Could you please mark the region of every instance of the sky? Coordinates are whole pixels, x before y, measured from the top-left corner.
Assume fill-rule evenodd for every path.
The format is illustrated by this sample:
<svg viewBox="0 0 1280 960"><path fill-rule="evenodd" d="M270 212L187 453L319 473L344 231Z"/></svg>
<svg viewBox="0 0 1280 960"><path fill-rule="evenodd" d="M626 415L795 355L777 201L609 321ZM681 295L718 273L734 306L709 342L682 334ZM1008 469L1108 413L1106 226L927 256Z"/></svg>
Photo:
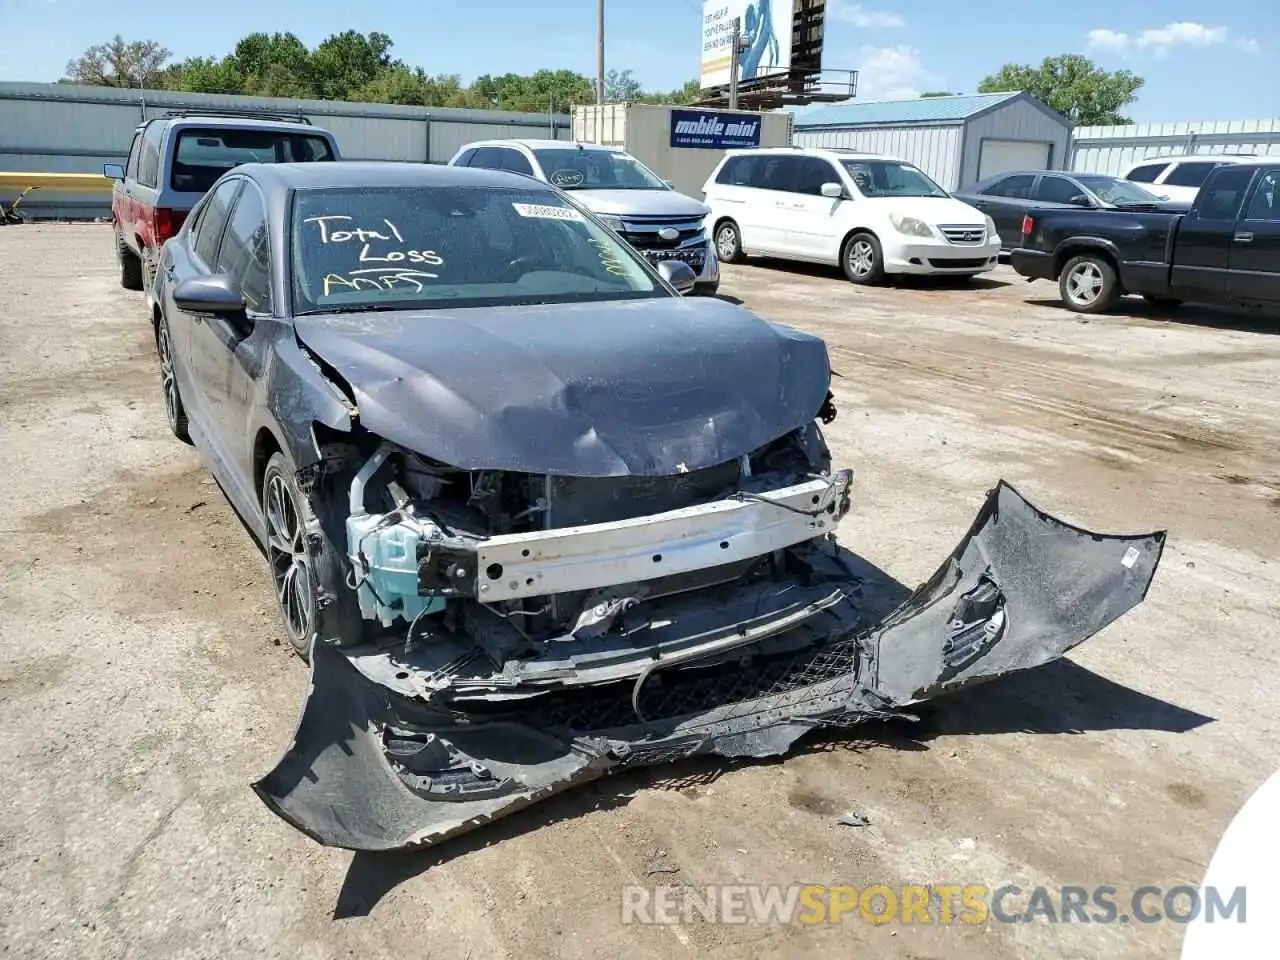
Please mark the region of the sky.
<svg viewBox="0 0 1280 960"><path fill-rule="evenodd" d="M981 78L1008 62L1028 63L1065 52L1085 54L1107 69L1130 69L1147 82L1127 114L1136 122L1250 119L1280 116L1280 85L1275 67L1280 49L1280 0L1146 0L1073 0L1069 3L1028 0L916 0L906 3L829 0L823 68L860 70L859 98L874 99L912 96L927 89L974 93ZM0 80L54 81L63 75L67 60L114 35L159 41L179 59L196 55L223 55L247 32L292 31L311 47L330 34L348 29L384 31L394 39L393 55L433 73L458 73L468 80L478 75L565 67L594 78L596 61L596 0L416 0L410 3L381 0L221 0L214 4L104 2L100 0L0 0ZM699 73L701 0L606 0L606 68L631 71L646 89L674 89Z"/></svg>

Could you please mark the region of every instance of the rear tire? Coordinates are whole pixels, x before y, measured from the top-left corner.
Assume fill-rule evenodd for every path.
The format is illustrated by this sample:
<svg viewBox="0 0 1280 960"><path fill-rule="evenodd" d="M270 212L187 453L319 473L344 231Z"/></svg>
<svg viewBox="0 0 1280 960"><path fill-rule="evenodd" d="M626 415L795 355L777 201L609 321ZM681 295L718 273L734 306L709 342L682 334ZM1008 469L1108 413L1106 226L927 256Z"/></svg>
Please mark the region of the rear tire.
<svg viewBox="0 0 1280 960"><path fill-rule="evenodd" d="M139 291L143 290L143 272L141 260L133 251L129 249L120 232L116 229L115 234L116 253L120 272L120 281L121 287L128 290Z"/></svg>
<svg viewBox="0 0 1280 960"><path fill-rule="evenodd" d="M1110 262L1099 254L1089 253L1071 258L1064 266L1059 278L1060 293L1065 305L1074 312L1085 314L1097 314L1111 309L1118 301L1122 293L1116 273Z"/></svg>
<svg viewBox="0 0 1280 960"><path fill-rule="evenodd" d="M171 338L166 318L161 314L156 326L156 345L161 367L161 372L167 421L174 436L184 443L192 444L187 417L176 378Z"/></svg>
<svg viewBox="0 0 1280 960"><path fill-rule="evenodd" d="M881 284L885 276L883 254L878 240L873 234L863 232L852 235L846 242L841 252L841 265L847 279L856 284L865 285Z"/></svg>
<svg viewBox="0 0 1280 960"><path fill-rule="evenodd" d="M289 642L297 654L308 662L313 645L319 642L341 647L355 645L374 633L374 623L362 619L356 594L347 584L347 560L335 542L342 524L335 514L327 524L317 515L312 497L324 498L323 480L309 497L298 486L295 467L284 454L276 451L267 462L259 495L267 532L266 552L277 601Z"/></svg>
<svg viewBox="0 0 1280 960"><path fill-rule="evenodd" d="M741 244L741 240L738 226L733 220L724 220L716 227L715 236L715 243L717 255L721 262L733 264L742 263L745 259Z"/></svg>

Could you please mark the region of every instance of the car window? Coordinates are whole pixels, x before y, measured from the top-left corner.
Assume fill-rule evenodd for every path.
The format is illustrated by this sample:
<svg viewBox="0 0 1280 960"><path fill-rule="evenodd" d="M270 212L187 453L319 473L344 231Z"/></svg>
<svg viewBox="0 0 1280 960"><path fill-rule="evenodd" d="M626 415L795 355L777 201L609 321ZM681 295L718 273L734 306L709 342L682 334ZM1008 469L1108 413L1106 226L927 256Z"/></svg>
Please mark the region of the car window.
<svg viewBox="0 0 1280 960"><path fill-rule="evenodd" d="M205 192L224 174L242 163L313 162L330 161L335 158L327 139L319 135L269 130L220 128L202 129L186 128L178 133L171 175L171 188L184 192Z"/></svg>
<svg viewBox="0 0 1280 960"><path fill-rule="evenodd" d="M1060 203L1065 204L1070 202L1072 197L1083 195L1083 190L1067 178L1056 176L1041 176L1034 193L1034 199L1045 202Z"/></svg>
<svg viewBox="0 0 1280 960"><path fill-rule="evenodd" d="M1123 178L1133 182L1146 183L1153 183L1168 166L1167 161L1135 167Z"/></svg>
<svg viewBox="0 0 1280 960"><path fill-rule="evenodd" d="M520 151L509 148L502 149L503 157L503 164L502 169L512 172L533 176L532 166Z"/></svg>
<svg viewBox="0 0 1280 960"><path fill-rule="evenodd" d="M982 191L982 195L1020 199L1029 199L1035 177L1031 175L1024 175L1020 174L1003 178Z"/></svg>
<svg viewBox="0 0 1280 960"><path fill-rule="evenodd" d="M138 171L139 158L141 150L142 137L141 133L135 133L130 148L126 165L125 175L127 179L136 179Z"/></svg>
<svg viewBox="0 0 1280 960"><path fill-rule="evenodd" d="M212 269L216 261L218 247L231 203L242 182L242 178L237 177L229 180L220 185L202 206L194 229L193 248L196 256L207 268Z"/></svg>
<svg viewBox="0 0 1280 960"><path fill-rule="evenodd" d="M864 197L891 197L922 196L945 197L949 196L945 191L920 170L905 161L850 159L841 162Z"/></svg>
<svg viewBox="0 0 1280 960"><path fill-rule="evenodd" d="M269 244L265 210L259 191L252 185L246 184L240 194L222 239L217 258L216 272L228 274L239 287L249 310L266 313L271 311L269 259Z"/></svg>
<svg viewBox="0 0 1280 960"><path fill-rule="evenodd" d="M1253 177L1254 168L1246 166L1224 166L1197 197L1199 218L1209 220L1235 220L1238 216L1244 195Z"/></svg>
<svg viewBox="0 0 1280 960"><path fill-rule="evenodd" d="M816 157L803 157L800 165L799 176L796 186L797 192L810 195L821 195L821 186L825 183L842 183L840 176L833 165L827 160Z"/></svg>
<svg viewBox="0 0 1280 960"><path fill-rule="evenodd" d="M795 190L799 182L804 157L792 155L769 156L762 155L762 161L756 185L765 189L790 192Z"/></svg>
<svg viewBox="0 0 1280 960"><path fill-rule="evenodd" d="M576 207L531 179L513 187L488 186L328 188L299 191L295 197L291 225L291 280L297 311L436 308L620 300L671 295L633 250ZM513 316L513 322L539 322L534 314L525 321Z"/></svg>
<svg viewBox="0 0 1280 960"><path fill-rule="evenodd" d="M476 150L470 161L469 166L474 167L492 169L502 169L502 152L499 148L491 147L481 147Z"/></svg>
<svg viewBox="0 0 1280 960"><path fill-rule="evenodd" d="M760 174L763 169L763 158L758 155L739 155L730 157L721 168L716 177L716 182L720 184L749 187L760 187Z"/></svg>
<svg viewBox="0 0 1280 960"><path fill-rule="evenodd" d="M1246 213L1246 218L1250 220L1280 221L1280 171L1272 170L1265 173L1260 179L1255 189Z"/></svg>
<svg viewBox="0 0 1280 960"><path fill-rule="evenodd" d="M143 186L152 187L157 186L160 157L160 143L163 133L164 123L152 121L146 128L143 134L138 167L137 181Z"/></svg>
<svg viewBox="0 0 1280 960"><path fill-rule="evenodd" d="M471 160L478 151L474 148L469 148L461 153L453 165L458 166L468 166Z"/></svg>
<svg viewBox="0 0 1280 960"><path fill-rule="evenodd" d="M1208 175L1218 164L1214 162L1189 162L1176 164L1163 181L1163 185L1187 187L1200 187Z"/></svg>
<svg viewBox="0 0 1280 960"><path fill-rule="evenodd" d="M665 182L635 158L621 150L587 150L569 146L562 148L537 149L533 151L549 182L563 189L612 189L668 190Z"/></svg>
<svg viewBox="0 0 1280 960"><path fill-rule="evenodd" d="M1147 204L1159 202L1160 198L1154 193L1131 182L1108 176L1088 175L1081 175L1074 178L1105 202L1118 205L1131 204Z"/></svg>

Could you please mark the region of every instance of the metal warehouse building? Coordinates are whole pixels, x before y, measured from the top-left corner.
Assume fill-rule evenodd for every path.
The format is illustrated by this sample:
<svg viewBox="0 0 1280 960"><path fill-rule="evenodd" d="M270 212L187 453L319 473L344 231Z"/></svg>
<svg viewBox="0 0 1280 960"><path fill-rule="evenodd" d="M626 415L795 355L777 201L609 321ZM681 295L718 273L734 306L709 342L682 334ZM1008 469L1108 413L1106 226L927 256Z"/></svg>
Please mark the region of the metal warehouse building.
<svg viewBox="0 0 1280 960"><path fill-rule="evenodd" d="M841 147L899 157L916 164L947 190L956 190L993 175L1012 169L1062 169L1068 164L1071 133L1069 121L1027 93L1004 93L878 101L854 101L828 106L795 108L793 143L798 146Z"/></svg>
<svg viewBox="0 0 1280 960"><path fill-rule="evenodd" d="M1119 175L1128 165L1148 158L1196 153L1243 153L1259 155L1280 155L1280 118L1248 120L1135 124L1119 126L1079 127L1074 131L1071 170Z"/></svg>

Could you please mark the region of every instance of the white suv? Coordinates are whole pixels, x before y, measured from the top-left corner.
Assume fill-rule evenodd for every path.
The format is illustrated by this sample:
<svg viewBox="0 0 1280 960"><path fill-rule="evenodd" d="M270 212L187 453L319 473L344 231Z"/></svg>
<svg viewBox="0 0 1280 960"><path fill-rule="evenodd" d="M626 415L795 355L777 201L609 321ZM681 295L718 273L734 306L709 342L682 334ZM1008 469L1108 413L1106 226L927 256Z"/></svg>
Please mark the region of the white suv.
<svg viewBox="0 0 1280 960"><path fill-rule="evenodd" d="M1121 174L1122 179L1146 185L1147 189L1164 199L1189 203L1195 200L1201 185L1215 166L1222 164L1248 162L1257 158L1251 154L1191 154L1171 157L1149 157L1129 165Z"/></svg>
<svg viewBox="0 0 1280 960"><path fill-rule="evenodd" d="M992 270L997 264L1001 241L992 218L954 198L913 165L900 159L839 149L761 148L729 151L703 186L717 251L723 262L740 262L745 256L759 255L840 265L851 282L873 284L888 274L931 274L971 276Z"/></svg>

